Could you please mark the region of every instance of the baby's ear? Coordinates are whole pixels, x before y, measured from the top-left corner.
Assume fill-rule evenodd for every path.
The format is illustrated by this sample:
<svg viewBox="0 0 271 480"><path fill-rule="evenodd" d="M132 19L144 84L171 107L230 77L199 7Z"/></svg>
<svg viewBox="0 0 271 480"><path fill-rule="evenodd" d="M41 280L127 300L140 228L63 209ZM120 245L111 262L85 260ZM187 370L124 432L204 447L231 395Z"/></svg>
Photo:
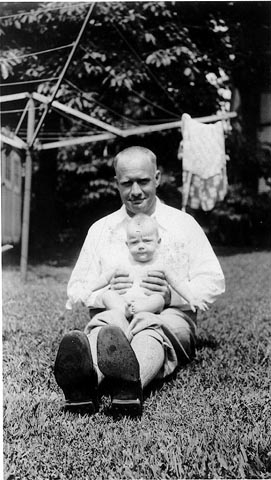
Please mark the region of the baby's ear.
<svg viewBox="0 0 271 480"><path fill-rule="evenodd" d="M158 240L158 244L162 243L161 242L161 236Z"/></svg>

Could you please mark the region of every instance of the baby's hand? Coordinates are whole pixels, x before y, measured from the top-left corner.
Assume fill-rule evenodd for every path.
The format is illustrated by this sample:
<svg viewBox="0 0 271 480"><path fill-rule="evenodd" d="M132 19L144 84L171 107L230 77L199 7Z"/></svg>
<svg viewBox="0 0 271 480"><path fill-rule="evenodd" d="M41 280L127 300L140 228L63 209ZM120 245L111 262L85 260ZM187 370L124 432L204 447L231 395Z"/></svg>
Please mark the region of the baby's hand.
<svg viewBox="0 0 271 480"><path fill-rule="evenodd" d="M194 298L189 302L190 304L191 310L195 313L197 308L203 311L205 311L209 309L209 307L207 303L198 299Z"/></svg>

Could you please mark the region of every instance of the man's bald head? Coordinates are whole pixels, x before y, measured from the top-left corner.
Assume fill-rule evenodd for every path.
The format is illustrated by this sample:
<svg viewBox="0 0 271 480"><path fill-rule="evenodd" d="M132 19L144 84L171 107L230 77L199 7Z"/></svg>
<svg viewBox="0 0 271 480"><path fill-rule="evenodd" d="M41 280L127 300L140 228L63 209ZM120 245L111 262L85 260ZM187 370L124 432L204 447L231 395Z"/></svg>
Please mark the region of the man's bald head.
<svg viewBox="0 0 271 480"><path fill-rule="evenodd" d="M125 163L129 163L129 161L131 161L140 157L141 158L151 162L155 171L157 168L157 159L155 154L150 150L144 147L140 146L131 146L133 147L129 147L118 153L114 159L113 164L115 171L117 170L117 166L120 161Z"/></svg>

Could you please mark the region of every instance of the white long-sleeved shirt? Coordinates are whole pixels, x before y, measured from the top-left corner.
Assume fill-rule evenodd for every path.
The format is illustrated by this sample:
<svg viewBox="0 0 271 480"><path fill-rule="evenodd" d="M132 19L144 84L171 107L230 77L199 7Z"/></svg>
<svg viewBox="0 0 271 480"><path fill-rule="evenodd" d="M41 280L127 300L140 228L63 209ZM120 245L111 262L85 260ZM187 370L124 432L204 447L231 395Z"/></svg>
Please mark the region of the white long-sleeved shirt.
<svg viewBox="0 0 271 480"><path fill-rule="evenodd" d="M185 269L182 276L187 282L193 294L197 297L209 303L213 303L219 295L225 291L225 280L220 264L205 234L193 217L186 213L164 204L157 197L155 211L152 216L157 221L161 238L161 243L167 251L168 256L172 252L175 268L180 265L180 269ZM110 269L126 268L129 273L129 253L126 243L126 229L129 218L124 205L119 210L101 219L93 224L89 230L68 284L67 291L68 297L67 308L71 308L74 303L81 301L87 306L93 308L104 308L101 294L108 286L93 293L90 288L99 276ZM171 306L178 307L183 310L189 308L188 304L172 289Z"/></svg>

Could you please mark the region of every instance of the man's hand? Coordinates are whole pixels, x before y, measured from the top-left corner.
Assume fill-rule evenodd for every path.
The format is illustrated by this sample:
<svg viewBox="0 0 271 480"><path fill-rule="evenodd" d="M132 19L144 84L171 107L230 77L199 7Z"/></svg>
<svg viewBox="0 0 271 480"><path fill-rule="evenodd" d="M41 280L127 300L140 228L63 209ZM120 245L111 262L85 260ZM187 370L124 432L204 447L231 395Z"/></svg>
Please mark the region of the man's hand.
<svg viewBox="0 0 271 480"><path fill-rule="evenodd" d="M131 288L133 282L129 279L129 274L127 271L119 269L120 270L116 270L110 282L110 289L115 291L119 294L121 295L126 293L129 288Z"/></svg>
<svg viewBox="0 0 271 480"><path fill-rule="evenodd" d="M149 271L147 277L143 278L141 284L141 285L145 290L146 288L146 295L150 295L154 293L158 293L162 295L165 301L166 306L170 304L171 297L171 293L168 282L166 280L164 272L155 270L153 271Z"/></svg>

